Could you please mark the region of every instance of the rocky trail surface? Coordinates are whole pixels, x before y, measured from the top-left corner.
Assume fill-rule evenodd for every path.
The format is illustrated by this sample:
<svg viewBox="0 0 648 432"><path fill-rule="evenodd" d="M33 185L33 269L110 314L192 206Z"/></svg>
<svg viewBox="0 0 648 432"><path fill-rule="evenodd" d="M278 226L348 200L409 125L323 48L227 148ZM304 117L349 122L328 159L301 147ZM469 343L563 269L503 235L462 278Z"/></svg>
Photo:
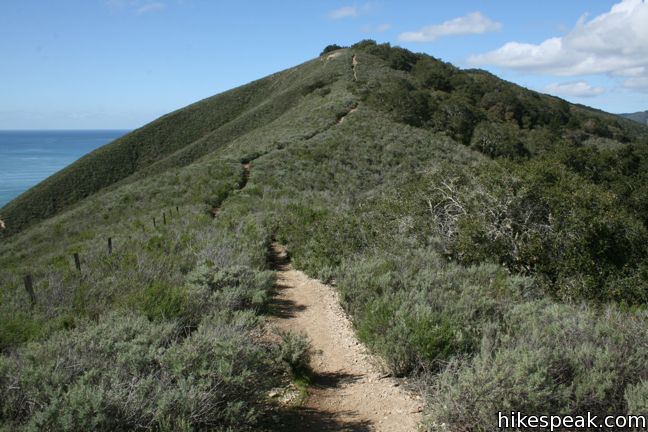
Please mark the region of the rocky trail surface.
<svg viewBox="0 0 648 432"><path fill-rule="evenodd" d="M273 312L272 325L282 330L306 334L310 339L314 355L312 360L313 380L308 391L308 397L303 406L295 409L293 418L284 420L285 430L298 431L380 431L407 432L416 431L420 420L421 400L403 389L403 381L383 375L377 366L377 362L366 350L354 334L351 323L341 307L336 291L330 286L323 284L292 268L287 258L285 249L276 243L271 246L278 274L277 293L272 306Z"/></svg>

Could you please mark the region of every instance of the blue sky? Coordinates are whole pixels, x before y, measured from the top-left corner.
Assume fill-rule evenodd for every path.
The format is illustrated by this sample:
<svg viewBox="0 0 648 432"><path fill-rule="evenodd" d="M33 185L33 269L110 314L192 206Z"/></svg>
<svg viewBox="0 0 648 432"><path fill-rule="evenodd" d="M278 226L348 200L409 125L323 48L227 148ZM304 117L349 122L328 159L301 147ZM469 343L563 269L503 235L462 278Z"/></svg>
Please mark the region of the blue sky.
<svg viewBox="0 0 648 432"><path fill-rule="evenodd" d="M641 0L596 1L574 0L532 2L480 0L443 2L423 1L247 1L225 2L201 0L22 0L0 4L0 129L42 129L135 128L184 105L314 58L327 43L349 44L368 38L424 52L463 67L480 67L526 87L613 112L648 110L648 5Z"/></svg>

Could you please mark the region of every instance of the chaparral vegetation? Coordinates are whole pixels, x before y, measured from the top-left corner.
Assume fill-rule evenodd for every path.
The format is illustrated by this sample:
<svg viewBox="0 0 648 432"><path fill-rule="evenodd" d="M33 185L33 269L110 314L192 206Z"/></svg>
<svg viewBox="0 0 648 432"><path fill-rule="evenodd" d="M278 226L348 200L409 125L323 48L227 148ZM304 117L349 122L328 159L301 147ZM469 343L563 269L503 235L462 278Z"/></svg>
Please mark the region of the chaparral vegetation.
<svg viewBox="0 0 648 432"><path fill-rule="evenodd" d="M392 375L414 377L426 399L423 426L430 430L491 431L497 411L551 414L638 414L648 412L648 128L631 121L519 87L480 70L462 70L430 56L364 40L350 47L328 46L319 58L175 111L95 151L13 200L0 211L7 227L0 235L0 430L272 430L268 390L291 379L307 359L308 346L289 334L282 343L267 339L262 332L275 277L268 254L273 240L287 246L295 267L335 286L361 340L384 360ZM25 288L25 275L31 275L34 298Z"/></svg>

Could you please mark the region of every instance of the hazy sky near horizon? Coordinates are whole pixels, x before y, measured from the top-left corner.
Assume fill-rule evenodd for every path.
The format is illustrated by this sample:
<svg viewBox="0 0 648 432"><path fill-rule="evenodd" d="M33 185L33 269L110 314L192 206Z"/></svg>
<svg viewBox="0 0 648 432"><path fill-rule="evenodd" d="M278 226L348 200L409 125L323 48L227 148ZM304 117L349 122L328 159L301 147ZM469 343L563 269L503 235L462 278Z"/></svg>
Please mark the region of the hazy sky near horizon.
<svg viewBox="0 0 648 432"><path fill-rule="evenodd" d="M138 127L172 110L316 57L323 47L331 43L346 45L368 38L426 53L463 67L479 67L526 87L614 113L648 110L648 4L642 0L590 1L583 0L528 2L473 0L457 0L450 2L414 1L245 1L227 2L200 0L22 0L0 4L0 129L128 129Z"/></svg>

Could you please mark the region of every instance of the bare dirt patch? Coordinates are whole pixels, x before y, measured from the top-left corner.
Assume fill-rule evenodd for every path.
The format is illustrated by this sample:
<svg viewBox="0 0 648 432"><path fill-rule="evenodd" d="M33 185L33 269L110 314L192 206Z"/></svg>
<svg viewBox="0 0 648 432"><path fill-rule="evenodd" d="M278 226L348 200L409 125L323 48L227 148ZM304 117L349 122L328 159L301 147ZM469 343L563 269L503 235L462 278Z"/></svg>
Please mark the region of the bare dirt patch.
<svg viewBox="0 0 648 432"><path fill-rule="evenodd" d="M326 57L326 61L339 57L342 53L341 51L338 51L330 54Z"/></svg>
<svg viewBox="0 0 648 432"><path fill-rule="evenodd" d="M338 124L343 123L348 115L356 111L359 108L355 107L351 109L348 112L338 119Z"/></svg>

